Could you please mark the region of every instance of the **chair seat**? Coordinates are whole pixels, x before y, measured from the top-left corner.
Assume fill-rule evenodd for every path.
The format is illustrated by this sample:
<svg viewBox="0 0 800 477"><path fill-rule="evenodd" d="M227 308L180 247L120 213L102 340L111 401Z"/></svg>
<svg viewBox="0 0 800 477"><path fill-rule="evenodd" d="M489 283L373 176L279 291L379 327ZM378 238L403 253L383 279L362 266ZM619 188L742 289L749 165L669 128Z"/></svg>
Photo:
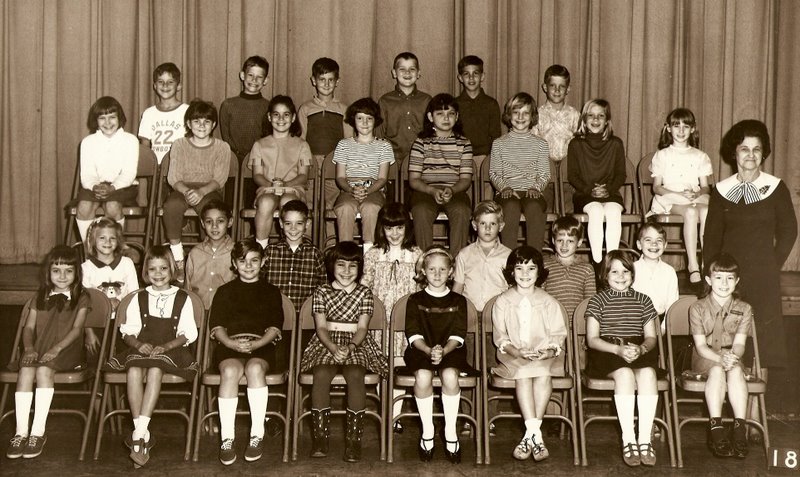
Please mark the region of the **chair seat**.
<svg viewBox="0 0 800 477"><path fill-rule="evenodd" d="M395 375L395 385L405 387L413 387L415 383L415 379L413 375ZM459 386L463 388L468 387L477 387L479 384L479 377L467 376L460 376L458 380ZM433 381L433 387L442 387L442 382L440 376L434 376Z"/></svg>
<svg viewBox="0 0 800 477"><path fill-rule="evenodd" d="M371 373L367 373L365 376L365 385L372 386L380 384L381 378L379 374ZM313 373L301 373L299 377L299 383L302 385L313 385ZM347 384L343 375L337 374L333 379L331 385L344 386Z"/></svg>
<svg viewBox="0 0 800 477"><path fill-rule="evenodd" d="M266 385L277 385L284 384L288 379L288 371L284 371L280 373L273 373L265 375ZM215 372L204 372L201 377L201 384L208 386L219 386L221 383L221 375ZM240 379L238 383L240 385L247 385L247 379L244 374Z"/></svg>
<svg viewBox="0 0 800 477"><path fill-rule="evenodd" d="M123 372L104 372L104 382L111 384L123 384L127 383L127 373ZM162 375L161 384L175 384L188 383L188 381L176 375L166 373ZM142 380L145 384L147 382L146 373Z"/></svg>
<svg viewBox="0 0 800 477"><path fill-rule="evenodd" d="M516 380L504 378L493 374L489 374L489 385L496 388L511 389L516 389ZM553 389L571 389L575 383L572 377L563 377L553 376L551 381Z"/></svg>
<svg viewBox="0 0 800 477"><path fill-rule="evenodd" d="M593 390L608 391L612 391L616 388L613 379L604 379L592 378L582 375L581 378L583 385L587 388ZM657 382L657 390L661 392L669 390L669 381L665 379L659 379Z"/></svg>

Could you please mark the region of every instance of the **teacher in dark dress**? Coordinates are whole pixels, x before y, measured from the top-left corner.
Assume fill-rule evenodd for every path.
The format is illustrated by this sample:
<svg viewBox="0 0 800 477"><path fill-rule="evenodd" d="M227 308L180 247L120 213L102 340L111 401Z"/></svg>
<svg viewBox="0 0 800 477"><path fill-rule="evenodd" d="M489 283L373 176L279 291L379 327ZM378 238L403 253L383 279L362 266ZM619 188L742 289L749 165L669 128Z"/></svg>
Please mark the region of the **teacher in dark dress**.
<svg viewBox="0 0 800 477"><path fill-rule="evenodd" d="M703 257L707 266L719 252L729 252L740 264L740 281L737 288L743 299L753 307L755 324L758 335L761 364L766 367L785 367L787 358L780 288L780 271L794 244L797 234L797 221L789 190L783 181L761 170L762 163L769 157L771 151L769 134L765 125L758 120L744 120L734 125L723 139L720 151L724 160L736 166L736 174L718 183L711 195L705 231Z"/></svg>

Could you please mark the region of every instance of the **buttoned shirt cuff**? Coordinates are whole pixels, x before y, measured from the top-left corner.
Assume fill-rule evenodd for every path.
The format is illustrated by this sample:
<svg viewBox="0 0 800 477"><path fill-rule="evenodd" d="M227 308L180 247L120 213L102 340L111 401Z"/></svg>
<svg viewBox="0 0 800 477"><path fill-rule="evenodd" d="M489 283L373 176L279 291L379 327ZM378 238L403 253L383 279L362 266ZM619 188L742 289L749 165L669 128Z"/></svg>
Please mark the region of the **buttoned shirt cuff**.
<svg viewBox="0 0 800 477"><path fill-rule="evenodd" d="M450 335L452 336L449 336L448 340L453 340L459 343L459 346L457 347L462 347L464 343L464 339L462 337L454 335Z"/></svg>

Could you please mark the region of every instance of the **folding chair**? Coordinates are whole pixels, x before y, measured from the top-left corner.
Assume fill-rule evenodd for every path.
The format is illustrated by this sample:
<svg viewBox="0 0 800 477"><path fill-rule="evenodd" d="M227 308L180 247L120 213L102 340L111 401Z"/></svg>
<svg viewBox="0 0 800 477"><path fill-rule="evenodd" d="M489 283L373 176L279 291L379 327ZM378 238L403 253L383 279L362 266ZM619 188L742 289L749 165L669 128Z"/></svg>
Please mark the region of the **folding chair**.
<svg viewBox="0 0 800 477"><path fill-rule="evenodd" d="M172 189L167 180L170 162L170 153L168 152L164 157L161 164L157 191L156 195L159 205L155 211L155 226L153 231L154 243L164 243L166 239L163 229L163 219L164 213L163 204ZM240 188L239 184L240 180L238 157L232 152L230 154L228 178L224 190L220 191L226 202L231 208L235 217L239 202L238 195ZM200 242L202 235L199 231L195 233L187 233L184 229L182 240L183 245L194 245ZM193 208L189 207L184 214L184 219L191 217L200 218ZM234 220L231 236L236 238L239 221ZM191 239L184 242L184 238Z"/></svg>
<svg viewBox="0 0 800 477"><path fill-rule="evenodd" d="M476 454L476 464L484 464L483 453L483 440L484 430L481 415L482 392L481 379L475 376L460 376L458 381L461 389L461 403L466 405L469 410L469 414L458 411L458 418L466 419L471 425L474 431ZM394 397L394 389L398 387L409 389L415 385L415 376L402 367L396 367L390 362L388 384L388 396ZM480 359L480 341L478 336L480 324L477 310L467 298L468 318L467 335L472 334L474 338L473 358L474 362ZM390 323L390 331L389 336L393 337L395 332L405 331L406 310L409 294L399 299L394 306ZM386 428L388 436L388 462L393 462L394 424L402 418L414 416L419 416L418 412L406 411L393 417ZM404 400L414 401L413 393L407 393L391 400L388 408L392 409L394 403ZM395 356L395 346L394 339L389 339L389 356ZM441 388L442 384L440 376L434 375L433 382L433 388ZM473 390L473 399L468 398L462 390ZM433 417L444 417L443 412L434 412Z"/></svg>
<svg viewBox="0 0 800 477"><path fill-rule="evenodd" d="M589 424L596 421L610 421L615 423L618 419L616 414L596 415L586 418L585 405L592 403L602 403L609 405L613 403L613 398L608 394L615 389L614 379L608 378L594 378L585 375L578 351L585 342L586 328L586 309L590 299L586 299L579 304L574 313L572 334L573 344L573 364L578 382L577 391L578 424L580 429L580 440L582 460L581 464L586 467L588 463L586 448L587 430ZM663 403L663 417L655 416L654 423L665 431L669 450L671 467L676 467L676 455L672 434L672 425L669 414L666 410L671 407L670 383L667 379L663 378L657 380L657 390ZM666 370L666 350L663 344L660 329L660 324L656 323L659 358L659 367ZM603 392L587 395L586 391Z"/></svg>
<svg viewBox="0 0 800 477"><path fill-rule="evenodd" d="M670 385L673 398L672 419L676 428L675 437L677 451L678 467L683 467L681 433L683 426L689 423L707 423L709 418L704 415L700 416L696 415L681 417L679 408L681 404L700 406L705 415L706 409L704 395L706 380L690 373L686 373L675 367L675 359L677 352L674 347L673 338L677 336L685 336L692 339L689 327L689 307L698 300L693 296L686 296L681 298L668 309L666 317L667 329L667 344ZM760 413L757 419L748 418L746 423L757 428L762 434L762 438L766 459L769 466L769 448L770 444L765 403L766 383L763 379L755 327L753 322L750 332L752 343L752 358L751 367L746 368L747 387L749 395L748 409L752 399L757 399ZM725 422L732 422L732 418L724 418ZM678 390L683 391L679 397Z"/></svg>
<svg viewBox="0 0 800 477"><path fill-rule="evenodd" d="M643 215L640 210L641 201L639 197L639 189L637 185L636 167L626 158L626 180L620 190L622 195L624 211L621 218L622 226L628 229L627 235L623 230L620 245L621 248L632 250L636 239L637 227L643 223ZM588 214L573 210L572 215L582 223L588 224ZM571 187L568 182L565 182L560 189L561 193L559 201L563 204L564 210L571 208L566 205L564 193L567 187ZM590 249L587 246L580 249L582 252L586 252Z"/></svg>
<svg viewBox="0 0 800 477"><path fill-rule="evenodd" d="M313 297L309 297L301 308L296 338L294 362L296 371L293 412L292 461L297 460L298 452L298 441L302 420L311 416L311 392L304 393L303 387L313 386L313 373L309 371L301 372L299 366L305 346L303 335L308 335L316 329L312 309ZM386 379L375 373L366 373L365 378L367 405L364 414L378 421L378 435L380 439L380 460L386 460L385 424L387 424ZM377 297L373 297L374 303L374 311L369 323L369 330L381 330L383 344L381 348L386 350L386 322L385 309L381 301ZM337 374L332 381L332 385L335 389L331 393L331 397L342 397L347 394L341 389L347 384L342 374ZM346 415L346 409L331 409L331 415ZM375 405L370 407L370 401Z"/></svg>
<svg viewBox="0 0 800 477"><path fill-rule="evenodd" d="M561 202L560 197L556 190L558 188L556 180L558 176L557 171L560 167L560 163L555 163L549 160L550 168L551 178L544 193L547 204L546 219L546 224L551 224L557 220L561 213ZM487 156L484 160L481 165L478 184L476 188L478 193L479 201L494 200L496 192L489 177L489 172L491 157ZM525 231L524 227L520 227L519 239L524 241L525 237ZM520 217L520 224L527 222L524 213ZM550 245L545 237L541 237L545 244Z"/></svg>
<svg viewBox="0 0 800 477"><path fill-rule="evenodd" d="M189 460L191 449L192 425L194 424L199 384L198 372L190 382L176 375L164 373L162 377L162 388L158 399L163 403L165 397L178 397L186 399L182 406L169 409L159 407L154 410L153 415L176 415L186 421L184 460ZM99 459L105 425L109 418L129 414L129 407L117 398L120 394L119 386L125 387L127 383L127 371L111 371L103 369L101 378L103 383L102 399L100 405L101 416L98 420L94 457L94 461ZM198 339L190 346L196 363L200 362L205 335L205 311L202 300L193 292L185 290L193 307L195 323L198 329ZM126 321L128 308L133 299L137 299L137 291L125 296L118 307L116 321L107 354L101 362L104 362L126 347L117 328ZM112 399L112 385L116 388ZM94 395L93 401L98 398Z"/></svg>
<svg viewBox="0 0 800 477"><path fill-rule="evenodd" d="M155 155L151 149L140 145L136 179L139 181L139 200L144 199L144 203L138 202L134 204L123 204L122 212L125 219L144 219L144 229L140 231L127 230L123 232L126 237L141 239L141 243L133 242L127 244L141 249L142 254L149 246L152 235L153 217L156 200L156 182L158 167ZM77 197L80 187L80 159L77 164L73 183L72 194L73 198L65 207L68 220L65 229L64 244L71 245L78 240L76 235ZM95 211L96 218L105 215L104 207L100 206Z"/></svg>
<svg viewBox="0 0 800 477"><path fill-rule="evenodd" d="M334 203L329 202L325 192L325 187L332 182L335 184L336 172L336 165L332 162L333 156L328 154L323 160L320 177L320 186L322 190L319 196L319 213L320 219L318 239L318 246L322 251L329 246L335 244L337 240L337 227L336 222L337 216L333 208ZM361 218L360 212L356 212L356 233L353 238L360 238L362 234L358 234L358 224ZM328 225L333 224L334 234L328 234Z"/></svg>
<svg viewBox="0 0 800 477"><path fill-rule="evenodd" d="M282 327L282 340L276 343L278 353L282 353L288 357L288 368L270 370L266 376L266 383L269 388L269 400L278 399L283 401L283 412L267 411L267 417L280 419L283 425L283 462L289 462L289 455L291 408L294 388L291 384L289 376L294 376L295 368L295 347L297 342L294 335L296 319L295 309L288 297L281 295L284 320ZM197 417L194 429L194 438L193 461L198 462L201 430L208 419L219 415L218 410L214 410L212 404L216 398L213 394L213 388L220 386L221 378L218 369L212 367L212 361L215 343L210 336L209 330L206 330L203 348L202 370ZM249 416L249 410L237 410L236 416ZM243 375L239 382L240 386L247 384L247 378ZM286 392L276 391L281 386L286 386Z"/></svg>
<svg viewBox="0 0 800 477"><path fill-rule="evenodd" d="M88 289L83 291L88 294L91 305L84 323L84 328L103 328L103 343L93 363L86 363L79 368L72 371L59 372L55 373L54 380L55 387L54 398L67 397L79 397L81 404L71 408L51 408L48 414L64 414L78 416L83 422L83 430L79 456L79 460L83 460L88 440L89 430L94 414L93 397L96 393L97 371L101 364L102 352L107 340L108 331L110 327L112 307L110 302L101 291L94 289ZM12 385L16 385L18 373L7 368L0 371L0 383L4 383L0 407L0 424L6 418L15 414L13 403L7 412L6 405L10 395ZM14 340L9 365L19 362L21 351L21 338L23 329L31 308L35 304L36 296L27 302L22 311ZM94 380L93 387L87 385Z"/></svg>
<svg viewBox="0 0 800 477"><path fill-rule="evenodd" d="M516 402L515 390L516 386L515 380L501 377L491 372L488 361L489 355L497 352L492 336L493 329L492 312L496 297L490 300L485 306L482 315L482 326L481 330L482 344L482 359L481 363L483 407L483 421L485 453L484 464L490 464L490 425L502 419L521 419L522 415L517 411L505 412L499 411L494 415L490 414L491 403L496 402L498 406L502 402ZM558 373L552 376L552 383L553 393L549 401L561 409L561 414L545 414L544 419L556 419L569 426L573 450L573 465L580 466L580 455L576 422L576 407L574 391L575 384L572 360L572 345L569 332L570 326L566 310L561 305L561 311L568 333L565 342L564 353L554 361L552 369L558 368ZM489 397L489 390L500 393Z"/></svg>

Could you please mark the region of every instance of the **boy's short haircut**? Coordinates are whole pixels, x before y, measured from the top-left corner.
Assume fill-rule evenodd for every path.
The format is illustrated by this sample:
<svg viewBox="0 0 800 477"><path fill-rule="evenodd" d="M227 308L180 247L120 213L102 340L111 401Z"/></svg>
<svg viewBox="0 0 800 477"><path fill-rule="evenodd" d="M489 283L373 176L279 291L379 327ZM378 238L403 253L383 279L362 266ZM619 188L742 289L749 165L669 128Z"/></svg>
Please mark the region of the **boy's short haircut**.
<svg viewBox="0 0 800 477"><path fill-rule="evenodd" d="M374 118L374 127L376 128L383 123L383 119L381 115L380 106L371 97L366 97L358 100L351 104L347 109L345 115L345 123L351 126L354 130L356 129L355 116L359 113L370 115Z"/></svg>
<svg viewBox="0 0 800 477"><path fill-rule="evenodd" d="M641 225L637 232L637 240L640 240L647 229L651 229L658 233L665 242L667 241L667 236L666 232L664 228L660 223L653 221L648 221Z"/></svg>
<svg viewBox="0 0 800 477"><path fill-rule="evenodd" d="M473 212L472 217L472 221L477 221L480 216L487 214L496 214L498 217L500 222L503 222L504 218L502 206L498 203L492 200L487 200L481 202L477 204Z"/></svg>
<svg viewBox="0 0 800 477"><path fill-rule="evenodd" d="M544 77L544 83L547 84L553 76L557 76L565 78L568 87L570 83L570 74L567 68L559 64L555 64L550 66L545 70Z"/></svg>
<svg viewBox="0 0 800 477"><path fill-rule="evenodd" d="M327 73L334 73L336 79L338 79L340 70L339 64L334 60L330 58L325 57L321 57L314 61L312 65L312 77L316 78Z"/></svg>
<svg viewBox="0 0 800 477"><path fill-rule="evenodd" d="M230 206L223 201L218 199L212 199L202 208L200 216L203 220L207 212L213 210L218 210L222 212L226 217L229 221L232 217L232 211Z"/></svg>
<svg viewBox="0 0 800 477"><path fill-rule="evenodd" d="M509 99L505 104L501 119L504 124L510 129L512 129L512 116L514 111L522 108L525 106L530 106L531 112L531 120L529 128L532 128L538 124L539 115L536 102L530 94L525 92L519 92Z"/></svg>
<svg viewBox="0 0 800 477"><path fill-rule="evenodd" d="M553 240L557 237L558 233L563 232L569 236L574 237L579 239L583 237L583 224L573 216L569 215L567 216L560 217L551 225L551 229Z"/></svg>
<svg viewBox="0 0 800 477"><path fill-rule="evenodd" d="M402 52L398 54L395 58L393 62L393 68L394 70L397 66L398 61L403 60L413 60L415 63L417 68L419 68L419 61L417 56L413 53L405 51L407 52Z"/></svg>
<svg viewBox="0 0 800 477"><path fill-rule="evenodd" d="M261 246L255 239L255 237L249 237L235 242L230 254L233 271L236 272L235 265L235 261L239 259L243 259L251 252L257 252L262 259L265 255L264 249Z"/></svg>
<svg viewBox="0 0 800 477"><path fill-rule="evenodd" d="M722 252L713 257L707 268L706 275L710 277L713 272L722 272L733 273L739 278L740 268L738 263L733 256L724 252Z"/></svg>
<svg viewBox="0 0 800 477"><path fill-rule="evenodd" d="M358 270L357 275L356 282L360 282L363 271L363 267L364 261L362 248L354 242L350 241L339 242L334 246L326 250L325 255L325 266L329 283L332 283L335 279L334 271L338 260L342 260L352 262L356 262Z"/></svg>
<svg viewBox="0 0 800 477"><path fill-rule="evenodd" d="M308 219L310 212L308 207L304 201L296 199L287 202L281 207L280 212L280 217L282 222L285 218L286 214L289 212L298 212L303 216L304 220Z"/></svg>
<svg viewBox="0 0 800 477"><path fill-rule="evenodd" d="M153 73L153 82L155 83L159 77L166 73L171 75L174 80L179 84L181 83L181 71L175 64L171 62L159 64L154 70Z"/></svg>
<svg viewBox="0 0 800 477"><path fill-rule="evenodd" d="M191 102L184 116L184 121L187 137L192 137L192 132L190 126L190 121L197 119L208 119L212 121L216 124L218 121L218 115L216 107L212 103L198 99L191 100Z"/></svg>
<svg viewBox="0 0 800 477"><path fill-rule="evenodd" d="M475 55L466 55L458 62L457 67L458 74L462 74L464 69L468 66L477 66L482 74L484 70L484 64L483 60L479 57Z"/></svg>
<svg viewBox="0 0 800 477"><path fill-rule="evenodd" d="M119 124L119 128L124 128L126 121L126 117L123 109L118 100L110 96L103 96L93 103L90 109L87 120L87 126L90 131L94 132L99 128L98 121L99 116L108 114L116 113Z"/></svg>
<svg viewBox="0 0 800 477"><path fill-rule="evenodd" d="M264 69L266 75L270 74L269 73L269 63L264 57L255 55L250 57L246 59L242 67L242 72L247 73L249 69L255 66Z"/></svg>

